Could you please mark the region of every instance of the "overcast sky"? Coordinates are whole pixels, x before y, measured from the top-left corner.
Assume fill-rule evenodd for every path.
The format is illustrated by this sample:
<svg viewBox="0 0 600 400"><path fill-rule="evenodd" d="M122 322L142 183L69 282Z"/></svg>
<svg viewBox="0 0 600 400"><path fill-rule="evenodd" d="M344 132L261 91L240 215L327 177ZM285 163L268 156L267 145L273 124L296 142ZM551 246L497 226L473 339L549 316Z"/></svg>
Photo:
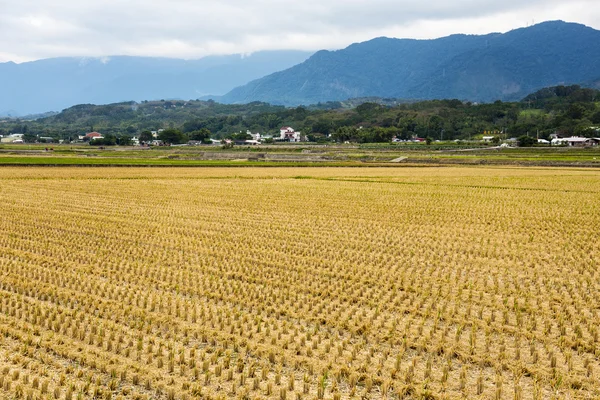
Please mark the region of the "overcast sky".
<svg viewBox="0 0 600 400"><path fill-rule="evenodd" d="M456 33L477 34L506 31L544 21L560 19L571 22L579 22L600 30L600 13L599 0L433 0L426 1L398 0L36 0L0 0L0 61L24 61L61 56L141 55L186 58L197 58L211 54L249 53L261 50L288 49L318 50L343 48L350 44L380 36L404 38L434 38Z"/></svg>

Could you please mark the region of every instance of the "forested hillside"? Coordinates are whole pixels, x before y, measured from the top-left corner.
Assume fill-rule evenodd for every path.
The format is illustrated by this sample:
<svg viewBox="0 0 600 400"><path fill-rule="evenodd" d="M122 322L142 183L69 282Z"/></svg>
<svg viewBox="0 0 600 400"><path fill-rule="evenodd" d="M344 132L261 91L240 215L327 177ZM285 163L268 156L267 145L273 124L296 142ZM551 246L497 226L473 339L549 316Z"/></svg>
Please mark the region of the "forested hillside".
<svg viewBox="0 0 600 400"><path fill-rule="evenodd" d="M102 106L81 105L70 108L57 115L33 121L5 120L0 124L0 134L27 133L28 137L47 136L69 139L93 130L105 134L135 136L145 130L157 130L163 128L174 128L186 133L207 129L212 137L221 138L249 130L266 134L278 134L281 125L288 125L307 134L311 141L344 140L364 142L386 142L395 136L405 139L416 137L439 139L469 139L488 131L508 137L517 137L528 133L545 137L554 132L587 136L600 136L597 130L600 125L600 91L576 86L558 86L540 90L517 102L500 102L477 104L455 100L438 100L410 103L404 103L390 99L365 102L334 102L305 107L286 108L257 102L243 105L220 104L212 101L161 101L137 103L121 103Z"/></svg>
<svg viewBox="0 0 600 400"><path fill-rule="evenodd" d="M422 40L379 38L353 45L339 51L320 51L301 64L257 80L235 89L219 100L224 102L241 103L252 101L265 101L275 104L296 105L369 96L390 97L408 99L428 99L455 98L463 100L492 102L496 100L515 101L540 88L564 84L594 83L600 78L600 31L578 24L553 21L515 30L502 34L494 33L482 36L468 35L455 35L433 40Z"/></svg>

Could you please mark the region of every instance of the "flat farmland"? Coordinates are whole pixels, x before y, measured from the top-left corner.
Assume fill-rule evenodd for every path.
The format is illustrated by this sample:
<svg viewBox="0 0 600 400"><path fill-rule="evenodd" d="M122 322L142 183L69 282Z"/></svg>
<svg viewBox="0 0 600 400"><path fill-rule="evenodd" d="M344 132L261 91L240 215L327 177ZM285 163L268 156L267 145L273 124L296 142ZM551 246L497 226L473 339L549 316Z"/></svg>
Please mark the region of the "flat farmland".
<svg viewBox="0 0 600 400"><path fill-rule="evenodd" d="M0 398L39 399L282 399L564 399L600 399L600 169L442 167L420 168L82 168L2 167L0 177Z"/></svg>

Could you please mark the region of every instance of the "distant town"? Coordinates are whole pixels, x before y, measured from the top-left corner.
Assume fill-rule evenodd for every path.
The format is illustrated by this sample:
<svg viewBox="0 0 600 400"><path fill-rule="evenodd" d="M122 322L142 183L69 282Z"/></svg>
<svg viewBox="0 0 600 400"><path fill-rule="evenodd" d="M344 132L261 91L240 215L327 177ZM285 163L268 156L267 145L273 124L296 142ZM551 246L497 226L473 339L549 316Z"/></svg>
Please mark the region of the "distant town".
<svg viewBox="0 0 600 400"><path fill-rule="evenodd" d="M152 136L141 141L139 136L133 136L123 143L108 143L130 146L193 146L216 145L231 146L235 145L242 146L257 146L262 144L289 143L295 143L308 142L307 136L289 126L285 126L280 129L280 136L265 135L258 132L254 133L248 130L237 135L235 139L229 138L220 139L206 138L202 140L189 140L184 143L175 144L168 140L164 139L162 134L168 130L162 129L148 132ZM459 143L476 143L503 147L550 146L575 147L588 147L600 145L600 137L590 137L568 136L557 133L550 134L550 140L528 136L520 137L501 138L502 134L490 135L486 132L469 141L456 139L450 142ZM24 141L25 134L19 133L12 133L0 138L1 143L10 144L44 143L51 144L64 144L65 140L56 140L52 137L38 137L32 140ZM101 133L95 131L80 135L77 139L67 142L73 144L86 144L99 146L106 145L106 137ZM442 144L442 140L432 140L428 138L415 137L408 139L403 139L393 136L390 143L419 143L430 144L434 142ZM345 144L350 144L350 141L344 141Z"/></svg>

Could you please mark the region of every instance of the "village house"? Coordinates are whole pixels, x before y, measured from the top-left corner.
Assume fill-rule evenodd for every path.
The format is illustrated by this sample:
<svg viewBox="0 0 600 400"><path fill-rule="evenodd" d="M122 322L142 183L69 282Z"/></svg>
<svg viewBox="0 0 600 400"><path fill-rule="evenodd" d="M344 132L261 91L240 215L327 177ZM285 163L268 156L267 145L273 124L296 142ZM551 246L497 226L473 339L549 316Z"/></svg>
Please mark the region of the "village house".
<svg viewBox="0 0 600 400"><path fill-rule="evenodd" d="M21 134L12 134L5 137L1 137L0 142L2 143L6 143L19 144L24 143L23 136L25 135Z"/></svg>
<svg viewBox="0 0 600 400"><path fill-rule="evenodd" d="M163 132L165 130L163 129L159 129L155 131L151 131L151 133L153 137L154 138L158 138L159 134Z"/></svg>
<svg viewBox="0 0 600 400"><path fill-rule="evenodd" d="M79 138L79 140L89 141L97 139L103 139L104 137L98 132L90 132L85 135L77 137Z"/></svg>
<svg viewBox="0 0 600 400"><path fill-rule="evenodd" d="M252 141L260 142L263 137L260 133L252 133L249 129L248 131L247 129L246 134L252 137Z"/></svg>
<svg viewBox="0 0 600 400"><path fill-rule="evenodd" d="M563 138L556 137L552 139L551 144L557 146L555 145L560 145L572 147L580 147L595 146L600 143L600 138L573 137L569 137Z"/></svg>
<svg viewBox="0 0 600 400"><path fill-rule="evenodd" d="M283 141L296 142L301 142L302 140L301 136L301 132L296 132L293 128L289 127L282 127L280 130L280 136L279 140Z"/></svg>

